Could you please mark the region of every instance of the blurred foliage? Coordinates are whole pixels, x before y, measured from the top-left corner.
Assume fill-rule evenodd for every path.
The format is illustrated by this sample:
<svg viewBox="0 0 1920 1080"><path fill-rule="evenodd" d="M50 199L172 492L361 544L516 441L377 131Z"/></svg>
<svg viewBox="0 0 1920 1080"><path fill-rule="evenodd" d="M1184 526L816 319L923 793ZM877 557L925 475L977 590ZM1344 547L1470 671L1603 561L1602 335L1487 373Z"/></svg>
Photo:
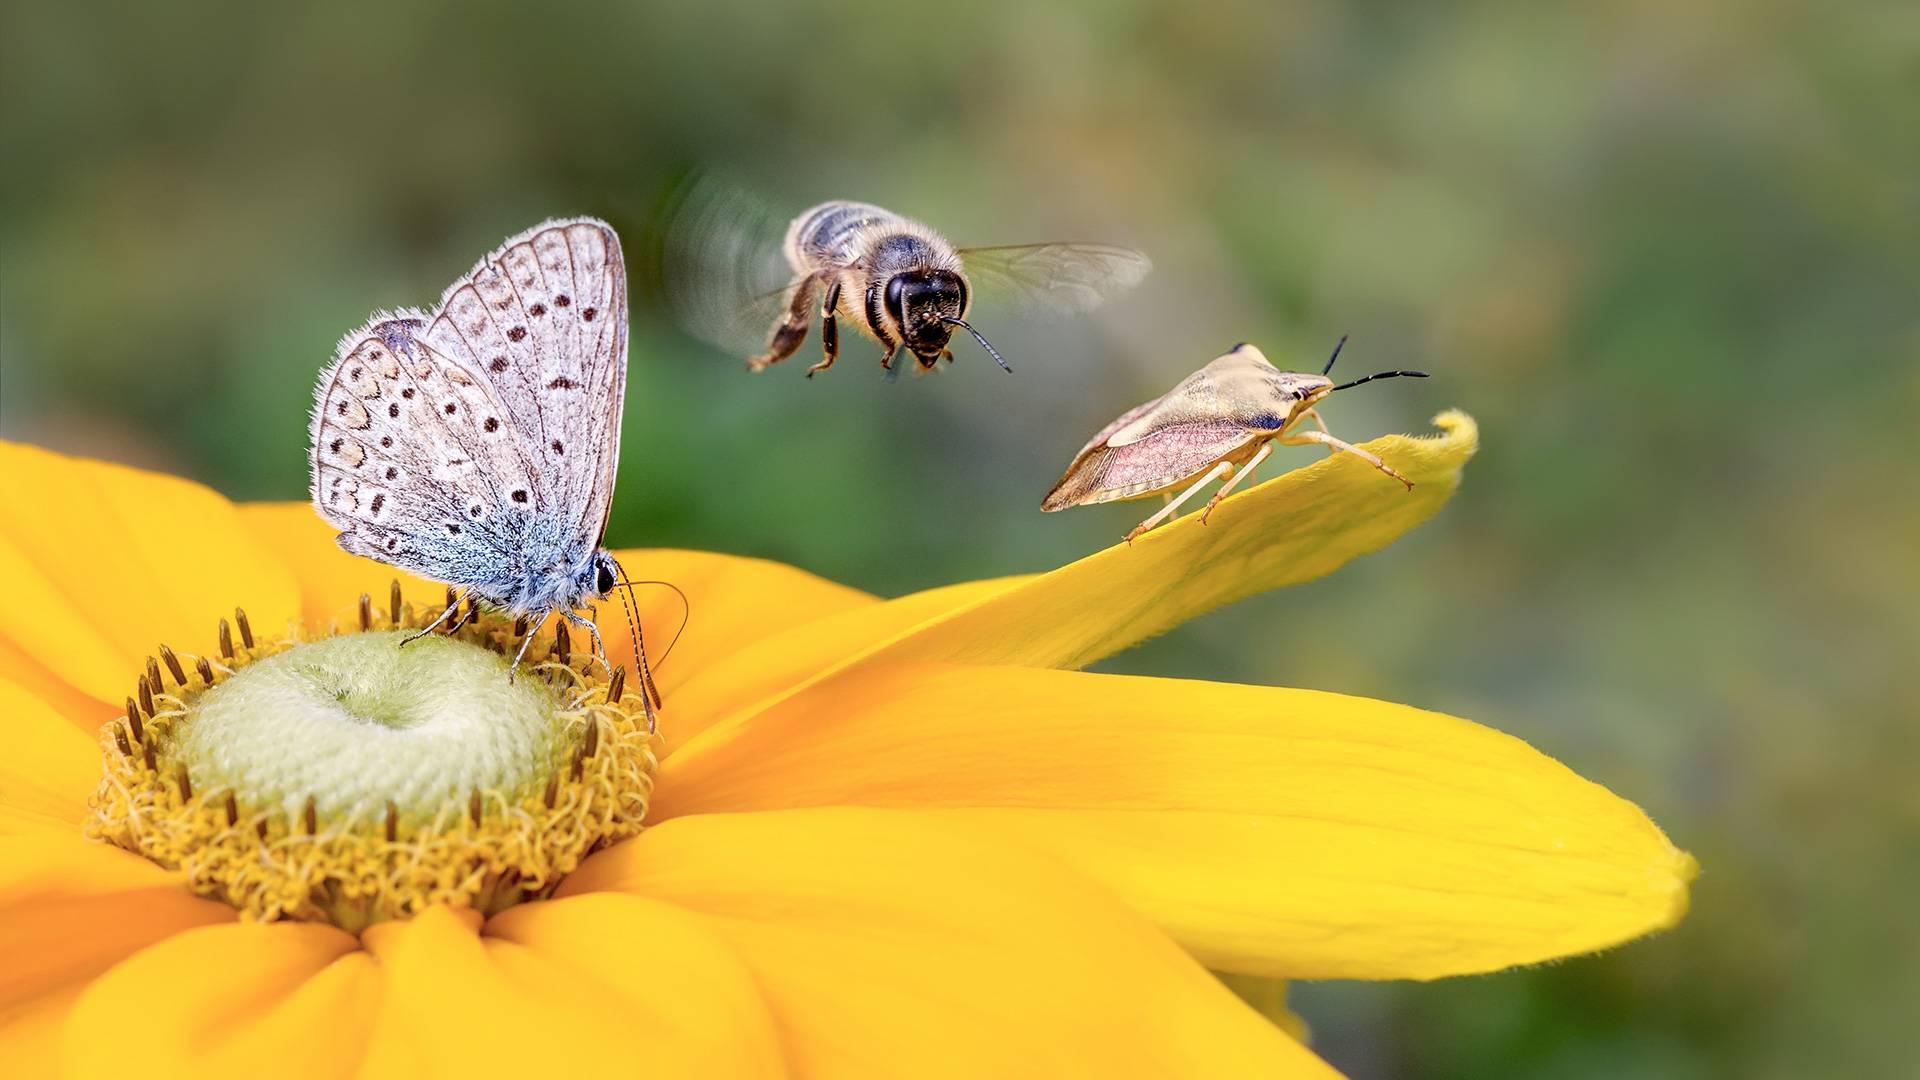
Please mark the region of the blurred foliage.
<svg viewBox="0 0 1920 1080"><path fill-rule="evenodd" d="M375 308L425 302L500 238L553 213L599 213L638 250L663 193L692 167L726 169L790 211L827 196L865 197L936 222L963 244L1092 237L1141 245L1159 264L1143 290L1086 321L1044 324L977 312L1020 373L1009 380L969 345L940 377L882 384L862 342L810 383L795 362L758 377L685 335L637 295L615 544L696 546L779 558L882 593L1050 566L1112 542L1140 515L1136 505L1039 516L1035 505L1086 434L1243 338L1300 367L1352 332L1344 368L1419 366L1436 377L1357 390L1325 409L1336 433L1362 439L1460 405L1480 419L1485 447L1454 504L1407 540L1322 582L1240 604L1104 666L1119 670L1323 687L1445 709L1516 733L1643 805L1704 864L1691 919L1662 939L1540 970L1430 985L1306 985L1293 994L1323 1053L1358 1076L1893 1075L1920 1066L1920 934L1911 913L1920 873L1916 656L1920 656L1920 523L1911 436L1920 402L1920 8L1908 3L1285 4L969 3L917 18L883 3L285 5L188 0L166 5L8 3L0 36L0 422L7 436L182 472L242 498L303 498L306 408L335 340Z"/></svg>

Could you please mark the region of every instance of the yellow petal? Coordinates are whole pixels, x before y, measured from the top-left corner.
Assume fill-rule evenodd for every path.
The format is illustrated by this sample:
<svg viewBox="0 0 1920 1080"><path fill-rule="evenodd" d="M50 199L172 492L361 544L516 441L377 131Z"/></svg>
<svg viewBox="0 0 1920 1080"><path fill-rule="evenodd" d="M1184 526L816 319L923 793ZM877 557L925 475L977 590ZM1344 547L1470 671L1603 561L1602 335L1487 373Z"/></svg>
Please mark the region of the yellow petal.
<svg viewBox="0 0 1920 1080"><path fill-rule="evenodd" d="M712 733L663 762L654 802L658 817L829 805L911 808L1004 828L1009 836L1045 848L1113 889L1215 969L1301 978L1424 978L1490 970L1598 949L1674 924L1684 912L1693 865L1640 810L1511 737L1453 717L1377 701L1312 691L1026 669L899 664L824 683L735 729Z"/></svg>
<svg viewBox="0 0 1920 1080"><path fill-rule="evenodd" d="M376 966L351 935L318 923L289 923L208 926L173 936L138 953L93 982L74 1007L66 1026L65 1053L70 1077L115 1080L132 1076L168 1078L299 1076L305 1078L352 1076L379 1005L380 978Z"/></svg>
<svg viewBox="0 0 1920 1080"><path fill-rule="evenodd" d="M866 608L876 602L871 595L774 561L695 551L656 549L624 549L614 552L626 573L635 581L665 581L684 591L688 600L686 609L672 590L656 585L640 585L633 591L651 660L663 691L675 692L710 668L773 634L845 611ZM620 608L624 591L599 604L599 623L611 663L631 662L631 634ZM672 653L659 662L671 642Z"/></svg>
<svg viewBox="0 0 1920 1080"><path fill-rule="evenodd" d="M42 662L0 633L0 679L8 680L51 708L89 737L97 733L102 724L121 713L121 707L83 693L56 674ZM0 570L0 583L9 579Z"/></svg>
<svg viewBox="0 0 1920 1080"><path fill-rule="evenodd" d="M1416 483L1411 492L1349 454L1336 454L1224 500L1205 526L1191 513L1133 542L1114 546L919 627L871 654L868 661L917 659L1064 668L1079 668L1216 608L1254 594L1323 577L1355 557L1378 550L1435 513L1459 485L1462 467L1477 449L1477 427L1465 414L1453 410L1434 418L1445 434L1434 437L1391 435L1361 444Z"/></svg>
<svg viewBox="0 0 1920 1080"><path fill-rule="evenodd" d="M609 956L638 957L637 966L623 974L608 973L604 961L579 961L580 928L610 929L588 909L574 909L583 921L567 926L568 914L523 916L504 922L509 937L482 937L475 914L436 907L406 922L380 924L363 936L385 973L386 994L363 1074L370 1077L463 1076L608 1076L699 1075L694 1051L731 1027L735 1037L761 1039L768 1033L766 1019L725 967L697 974L689 964L726 960L718 946L657 941L653 930L669 936L681 923L655 908L626 910L647 920L632 928L611 928L612 939L597 943ZM734 1062L766 1061L765 1047L733 1046L727 1052ZM754 1006L740 1015L690 1016L689 1007ZM716 988L719 993L676 1005L668 1000L681 979L695 995ZM661 1060L690 1067L656 1069L649 1056L654 1038L662 1039ZM666 965L656 971L645 958L658 946ZM644 995L644 1009L631 1013L635 995Z"/></svg>
<svg viewBox="0 0 1920 1080"><path fill-rule="evenodd" d="M0 607L0 637L74 687L107 703L125 698L145 660L162 642L189 653L212 649L217 621L242 605L257 625L275 628L300 610L295 582L279 561L252 541L231 504L215 492L185 480L104 463L71 458L27 445L0 442L0 586L8 601Z"/></svg>
<svg viewBox="0 0 1920 1080"><path fill-rule="evenodd" d="M1208 526L1190 514L1128 545L1120 544L1043 575L974 583L940 591L948 603L908 597L897 612L878 606L848 617L828 641L836 651L802 645L807 669L761 648L740 659L766 665L775 678L741 680L758 691L771 684L785 693L870 663L922 660L1069 668L1082 667L1220 606L1253 594L1323 576L1356 556L1377 550L1436 512L1458 486L1462 468L1477 448L1477 429L1469 417L1454 410L1435 417L1445 434L1435 437L1388 436L1363 444L1416 482L1411 492L1349 455L1338 454L1271 480L1222 503ZM702 698L663 727L670 752L713 728L740 721L778 698L719 695L712 701ZM898 613L917 614L912 623L887 617Z"/></svg>
<svg viewBox="0 0 1920 1080"><path fill-rule="evenodd" d="M37 697L5 679L0 679L0 741L7 748L0 755L0 834L27 828L51 828L74 833L86 814L86 798L102 776L98 745Z"/></svg>
<svg viewBox="0 0 1920 1080"><path fill-rule="evenodd" d="M621 1018L617 1039L629 1056L629 1071L662 1077L691 1076L753 1077L783 1075L781 1039L750 970L693 915L656 899L615 893L598 893L509 908L486 925L489 957L526 992L565 1000L585 994L612 1007Z"/></svg>
<svg viewBox="0 0 1920 1080"><path fill-rule="evenodd" d="M236 508L243 527L263 549L276 553L298 581L303 617L309 626L320 627L336 621L343 626L356 617L358 596L366 594L379 611L387 607L391 582L400 580L405 600L418 607L439 605L443 600L446 586L406 573L384 563L342 551L334 539L337 530L324 521L309 502L242 503Z"/></svg>
<svg viewBox="0 0 1920 1080"><path fill-rule="evenodd" d="M846 808L689 817L670 821L590 860L564 884L563 892L616 889L664 900L693 912L747 964L780 1024L793 1073L810 1077L1329 1076L1332 1070L1247 1007L1146 922L1080 877L988 833L936 822L923 815Z"/></svg>
<svg viewBox="0 0 1920 1080"><path fill-rule="evenodd" d="M83 840L76 828L69 836L42 832L0 838L0 957L0 1008L31 1000L99 972L145 946L197 925L234 920L235 913L231 907L192 896L174 875L126 851Z"/></svg>
<svg viewBox="0 0 1920 1080"><path fill-rule="evenodd" d="M4 1062L9 1075L24 1077L52 1077L62 1075L64 1068L62 1043L66 1021L75 1002L88 984L84 979L7 1007L0 1007L0 1062Z"/></svg>
<svg viewBox="0 0 1920 1080"><path fill-rule="evenodd" d="M839 666L903 632L940 615L1030 580L1023 576L973 582L927 590L891 600L843 610L778 631L705 665L676 690L671 710L660 732L666 744L663 756L716 723L775 698L816 675Z"/></svg>

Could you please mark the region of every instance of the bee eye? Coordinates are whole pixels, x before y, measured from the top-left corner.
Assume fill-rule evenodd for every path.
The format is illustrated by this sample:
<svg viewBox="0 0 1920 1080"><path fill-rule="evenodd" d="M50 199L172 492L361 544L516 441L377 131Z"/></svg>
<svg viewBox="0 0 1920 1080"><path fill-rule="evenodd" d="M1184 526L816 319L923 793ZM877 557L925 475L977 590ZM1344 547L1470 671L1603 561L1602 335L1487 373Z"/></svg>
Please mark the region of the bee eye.
<svg viewBox="0 0 1920 1080"><path fill-rule="evenodd" d="M905 275L897 275L890 279L886 289L885 298L886 310L898 320L904 320L903 305L906 280Z"/></svg>

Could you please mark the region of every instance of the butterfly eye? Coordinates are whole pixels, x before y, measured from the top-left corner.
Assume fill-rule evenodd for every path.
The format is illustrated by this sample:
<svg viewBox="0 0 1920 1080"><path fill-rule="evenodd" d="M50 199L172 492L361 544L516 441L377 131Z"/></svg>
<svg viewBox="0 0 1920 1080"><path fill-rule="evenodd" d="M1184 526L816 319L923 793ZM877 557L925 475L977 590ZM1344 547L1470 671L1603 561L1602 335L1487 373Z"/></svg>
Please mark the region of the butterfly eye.
<svg viewBox="0 0 1920 1080"><path fill-rule="evenodd" d="M601 562L598 567L598 572L596 582L596 591L603 596L611 592L615 583L615 576L612 566L606 562Z"/></svg>

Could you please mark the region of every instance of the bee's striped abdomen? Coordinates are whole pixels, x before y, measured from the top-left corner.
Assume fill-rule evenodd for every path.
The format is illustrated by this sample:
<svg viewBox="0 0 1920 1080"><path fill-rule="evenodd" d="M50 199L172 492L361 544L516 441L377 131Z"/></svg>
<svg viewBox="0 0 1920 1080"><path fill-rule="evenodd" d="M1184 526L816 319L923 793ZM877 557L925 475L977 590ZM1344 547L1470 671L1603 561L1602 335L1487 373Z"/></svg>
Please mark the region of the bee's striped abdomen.
<svg viewBox="0 0 1920 1080"><path fill-rule="evenodd" d="M796 217L788 230L785 246L787 257L796 270L832 265L850 265L861 256L857 243L864 229L893 222L905 222L897 215L875 205L851 201L837 200L815 206Z"/></svg>

